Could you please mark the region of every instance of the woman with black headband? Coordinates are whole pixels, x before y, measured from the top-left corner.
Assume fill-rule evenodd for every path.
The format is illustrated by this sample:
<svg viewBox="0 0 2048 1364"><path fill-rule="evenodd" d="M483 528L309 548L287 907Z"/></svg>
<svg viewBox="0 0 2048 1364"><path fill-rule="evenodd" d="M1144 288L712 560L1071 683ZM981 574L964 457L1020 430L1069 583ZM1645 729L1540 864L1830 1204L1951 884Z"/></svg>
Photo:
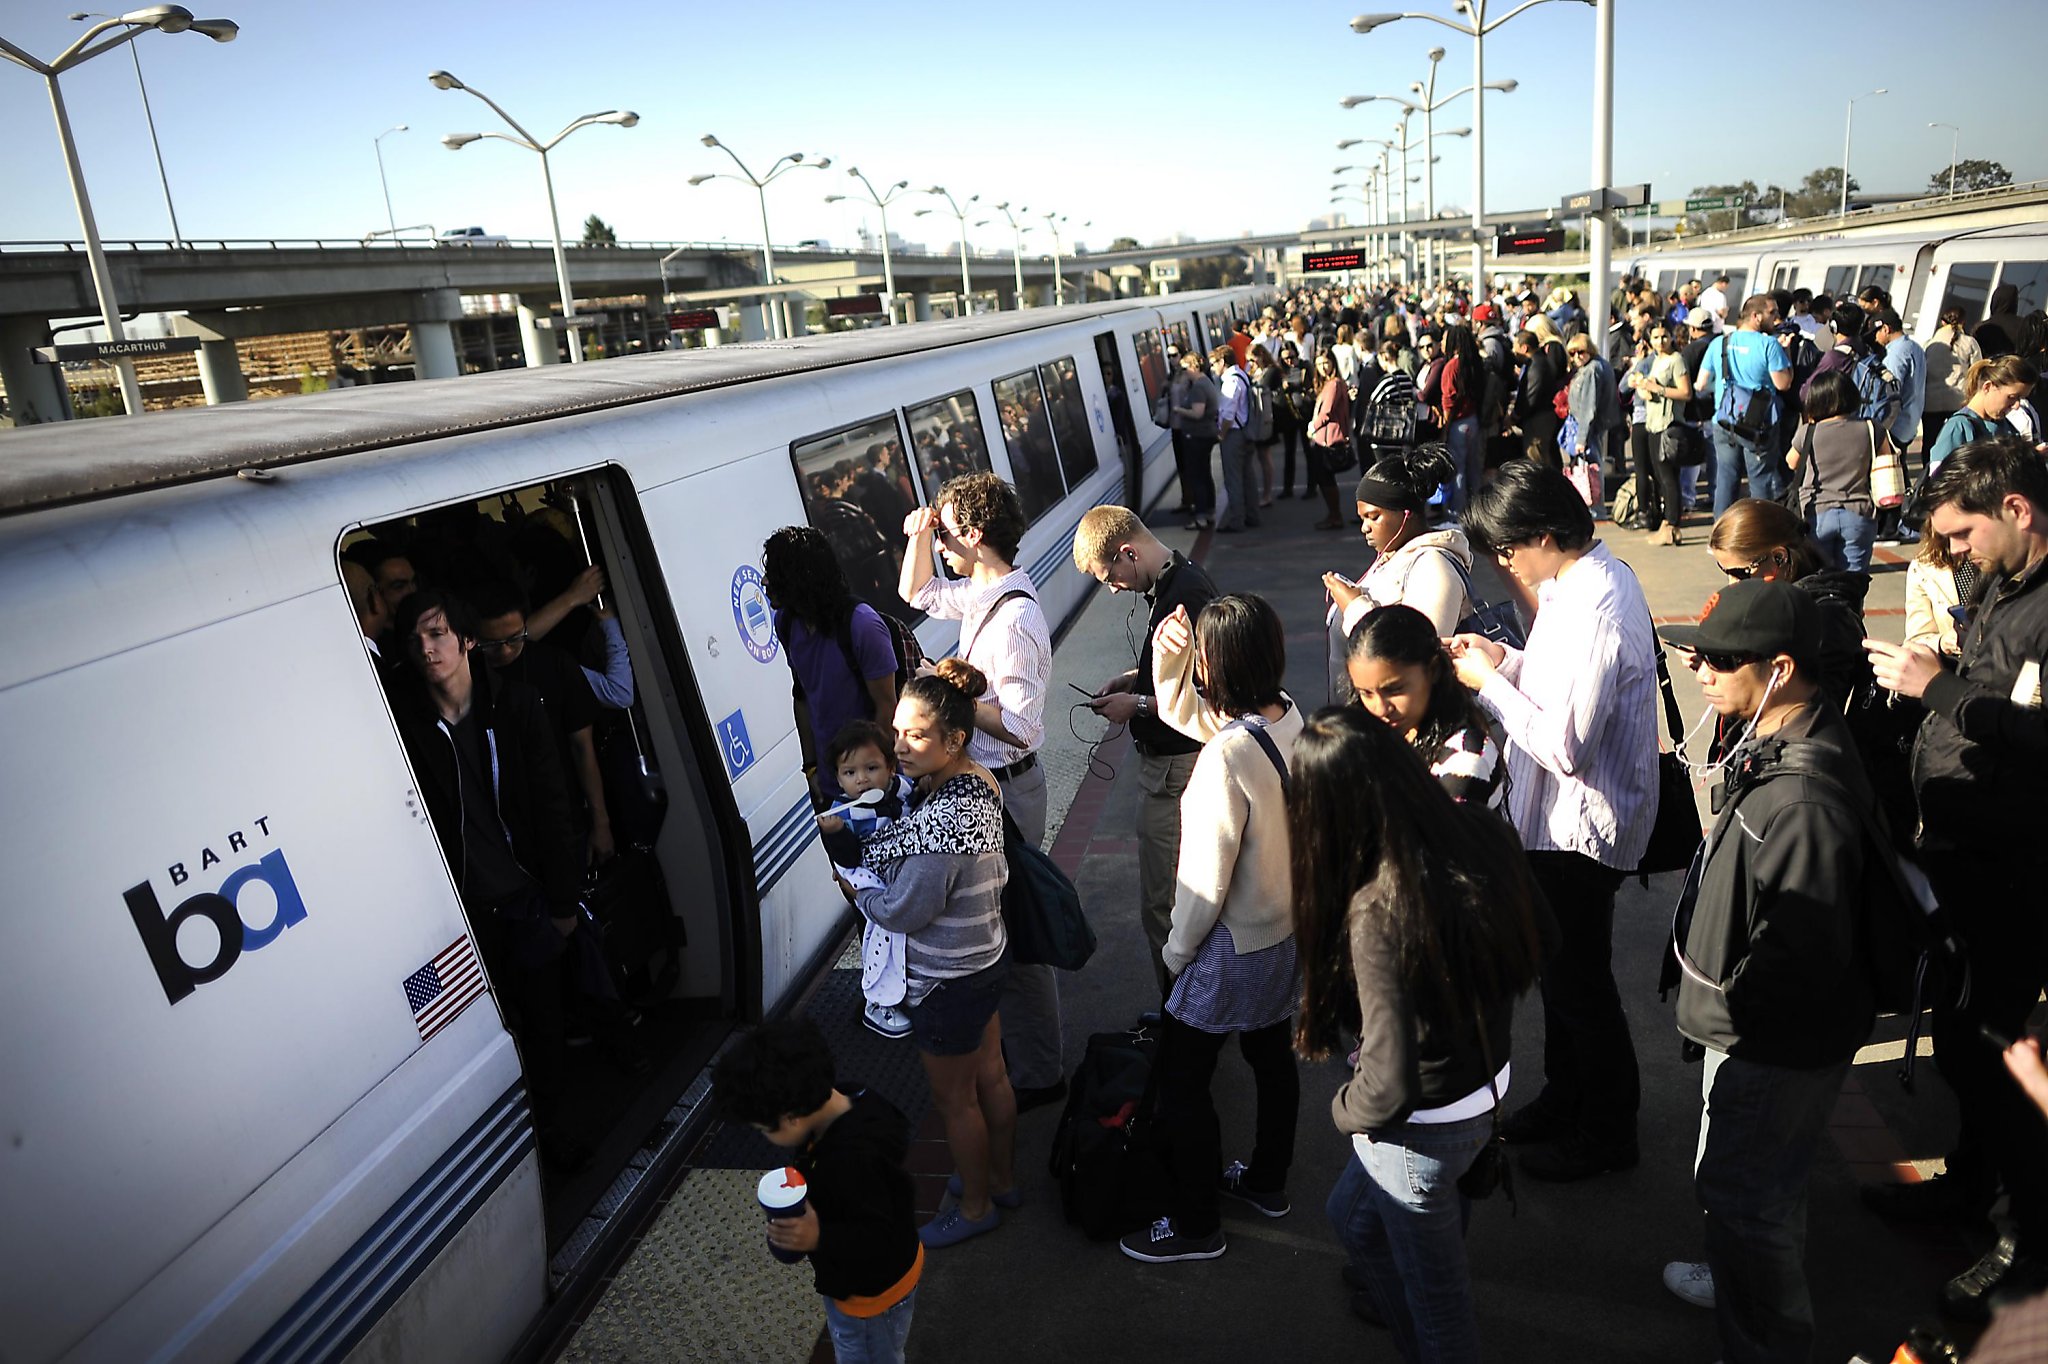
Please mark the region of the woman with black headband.
<svg viewBox="0 0 2048 1364"><path fill-rule="evenodd" d="M1441 518L1430 498L1456 475L1442 444L1427 444L1378 459L1357 484L1356 501L1362 532L1376 556L1356 583L1334 572L1323 575L1331 601L1332 649L1330 680L1333 704L1354 700L1345 666L1344 640L1363 617L1377 607L1399 603L1414 607L1430 619L1441 637L1449 637L1473 609L1468 588L1472 554L1464 532Z"/></svg>

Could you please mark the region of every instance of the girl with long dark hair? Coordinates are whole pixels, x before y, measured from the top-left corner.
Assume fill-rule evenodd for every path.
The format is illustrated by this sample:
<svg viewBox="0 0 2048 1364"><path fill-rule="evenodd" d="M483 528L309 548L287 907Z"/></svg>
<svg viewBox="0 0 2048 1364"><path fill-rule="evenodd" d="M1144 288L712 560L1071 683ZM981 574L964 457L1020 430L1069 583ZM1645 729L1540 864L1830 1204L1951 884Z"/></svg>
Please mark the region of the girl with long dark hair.
<svg viewBox="0 0 2048 1364"><path fill-rule="evenodd" d="M1447 358L1439 380L1444 427L1444 440L1457 475L1450 501L1452 509L1462 511L1480 484L1484 470L1484 444L1479 433L1480 405L1484 395L1485 375L1482 359L1471 327L1462 323L1446 328L1442 345Z"/></svg>
<svg viewBox="0 0 2048 1364"><path fill-rule="evenodd" d="M1370 714L1389 725L1419 753L1455 801L1499 808L1503 797L1499 742L1494 725L1473 694L1459 682L1433 622L1415 607L1397 604L1380 607L1366 614L1348 636L1346 666L1358 703Z"/></svg>
<svg viewBox="0 0 2048 1364"><path fill-rule="evenodd" d="M1393 728L1354 708L1319 711L1296 742L1287 805L1294 926L1304 979L1296 1048L1312 1059L1330 1054L1352 1033L1363 1039L1356 1066L1331 1107L1339 1127L1354 1149L1325 1207L1404 1359L1466 1362L1480 1358L1463 1233L1470 1206L1457 1184L1491 1136L1494 1110L1507 1088L1513 1004L1536 978L1545 940L1552 935L1513 833L1492 813L1453 801Z"/></svg>
<svg viewBox="0 0 2048 1364"><path fill-rule="evenodd" d="M817 788L819 759L840 729L853 720L874 719L886 722L896 706L897 658L893 631L874 608L855 600L827 536L812 526L791 526L776 530L762 546L763 588L796 685L797 728L806 770ZM821 791L832 784L826 773Z"/></svg>

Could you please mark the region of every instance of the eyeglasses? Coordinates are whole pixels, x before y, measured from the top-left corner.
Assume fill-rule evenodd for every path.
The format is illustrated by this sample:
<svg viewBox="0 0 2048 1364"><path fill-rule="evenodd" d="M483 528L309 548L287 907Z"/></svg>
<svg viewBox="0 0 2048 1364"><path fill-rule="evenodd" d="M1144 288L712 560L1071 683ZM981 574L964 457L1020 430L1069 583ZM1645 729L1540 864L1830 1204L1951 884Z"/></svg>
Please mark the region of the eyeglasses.
<svg viewBox="0 0 2048 1364"><path fill-rule="evenodd" d="M523 630L513 635L502 639L490 640L479 640L476 645L478 649L495 653L523 644L531 638L527 631Z"/></svg>
<svg viewBox="0 0 2048 1364"><path fill-rule="evenodd" d="M1732 580L1737 581L1745 581L1756 575L1769 559L1767 555L1746 565L1734 567L1721 566L1724 574Z"/></svg>
<svg viewBox="0 0 2048 1364"><path fill-rule="evenodd" d="M1762 661L1759 656L1746 654L1735 654L1698 650L1692 656L1695 665L1703 664L1717 673L1731 673L1749 665Z"/></svg>

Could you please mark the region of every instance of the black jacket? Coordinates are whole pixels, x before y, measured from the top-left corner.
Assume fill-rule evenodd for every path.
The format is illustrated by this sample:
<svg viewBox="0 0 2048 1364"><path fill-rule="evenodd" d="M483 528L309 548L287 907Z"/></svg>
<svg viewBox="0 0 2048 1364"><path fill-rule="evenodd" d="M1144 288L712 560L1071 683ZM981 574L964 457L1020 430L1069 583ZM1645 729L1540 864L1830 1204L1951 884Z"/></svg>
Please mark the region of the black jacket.
<svg viewBox="0 0 2048 1364"><path fill-rule="evenodd" d="M557 750L557 743L539 695L529 687L498 676L471 655L473 687L472 714L495 743L497 762L496 810L509 835L513 856L541 889L558 917L572 912L578 900L581 875L579 836ZM445 727L423 683L411 676L392 693L393 708L438 838L461 887L464 867L462 800L476 792L477 782L463 783L454 739Z"/></svg>
<svg viewBox="0 0 2048 1364"><path fill-rule="evenodd" d="M1544 428L1545 419L1555 422L1554 396L1559 386L1559 377L1544 349L1540 345L1523 366L1513 402L1513 421L1524 428L1534 424L1539 430Z"/></svg>
<svg viewBox="0 0 2048 1364"><path fill-rule="evenodd" d="M2041 672L2048 664L2048 560L2022 576L1989 578L1962 643L1960 659L1930 683L1922 700L1930 713L1918 732L1913 757L1913 776L1920 816L1920 840L1922 847L1981 850L2005 861L2048 862L2048 847L2040 835L2039 800L2041 774L2048 759L2048 714L2042 709Z"/></svg>
<svg viewBox="0 0 2048 1364"><path fill-rule="evenodd" d="M835 1300L876 1296L900 1282L916 1261L919 1248L911 1178L904 1168L909 1139L909 1120L888 1100L869 1090L854 1090L852 1108L832 1123L796 1163L807 1179L809 1204L816 1210L820 1225L819 1244L810 1254L817 1292Z"/></svg>
<svg viewBox="0 0 2048 1364"><path fill-rule="evenodd" d="M1739 1059L1797 1068L1817 1068L1846 1061L1867 1038L1876 1011L1861 924L1869 844L1864 819L1873 799L1845 723L1824 700L1809 707L1743 758L1731 773L1723 805L1713 826L1689 925L1680 924L1691 965L1714 984L1702 984L1689 970L1680 982L1676 1024L1686 1037ZM1822 772L1847 789L1850 801L1831 783L1785 769L1790 761Z"/></svg>

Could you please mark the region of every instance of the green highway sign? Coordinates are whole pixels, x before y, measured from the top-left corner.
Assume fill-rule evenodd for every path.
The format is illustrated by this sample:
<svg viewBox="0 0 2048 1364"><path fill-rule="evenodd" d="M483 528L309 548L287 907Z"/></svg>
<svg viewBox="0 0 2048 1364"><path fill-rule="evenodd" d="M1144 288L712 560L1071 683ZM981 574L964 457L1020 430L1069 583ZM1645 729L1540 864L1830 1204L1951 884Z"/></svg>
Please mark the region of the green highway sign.
<svg viewBox="0 0 2048 1364"><path fill-rule="evenodd" d="M1733 209L1743 206L1739 197L1715 196L1713 197L1691 198L1684 201L1684 212L1709 212Z"/></svg>

